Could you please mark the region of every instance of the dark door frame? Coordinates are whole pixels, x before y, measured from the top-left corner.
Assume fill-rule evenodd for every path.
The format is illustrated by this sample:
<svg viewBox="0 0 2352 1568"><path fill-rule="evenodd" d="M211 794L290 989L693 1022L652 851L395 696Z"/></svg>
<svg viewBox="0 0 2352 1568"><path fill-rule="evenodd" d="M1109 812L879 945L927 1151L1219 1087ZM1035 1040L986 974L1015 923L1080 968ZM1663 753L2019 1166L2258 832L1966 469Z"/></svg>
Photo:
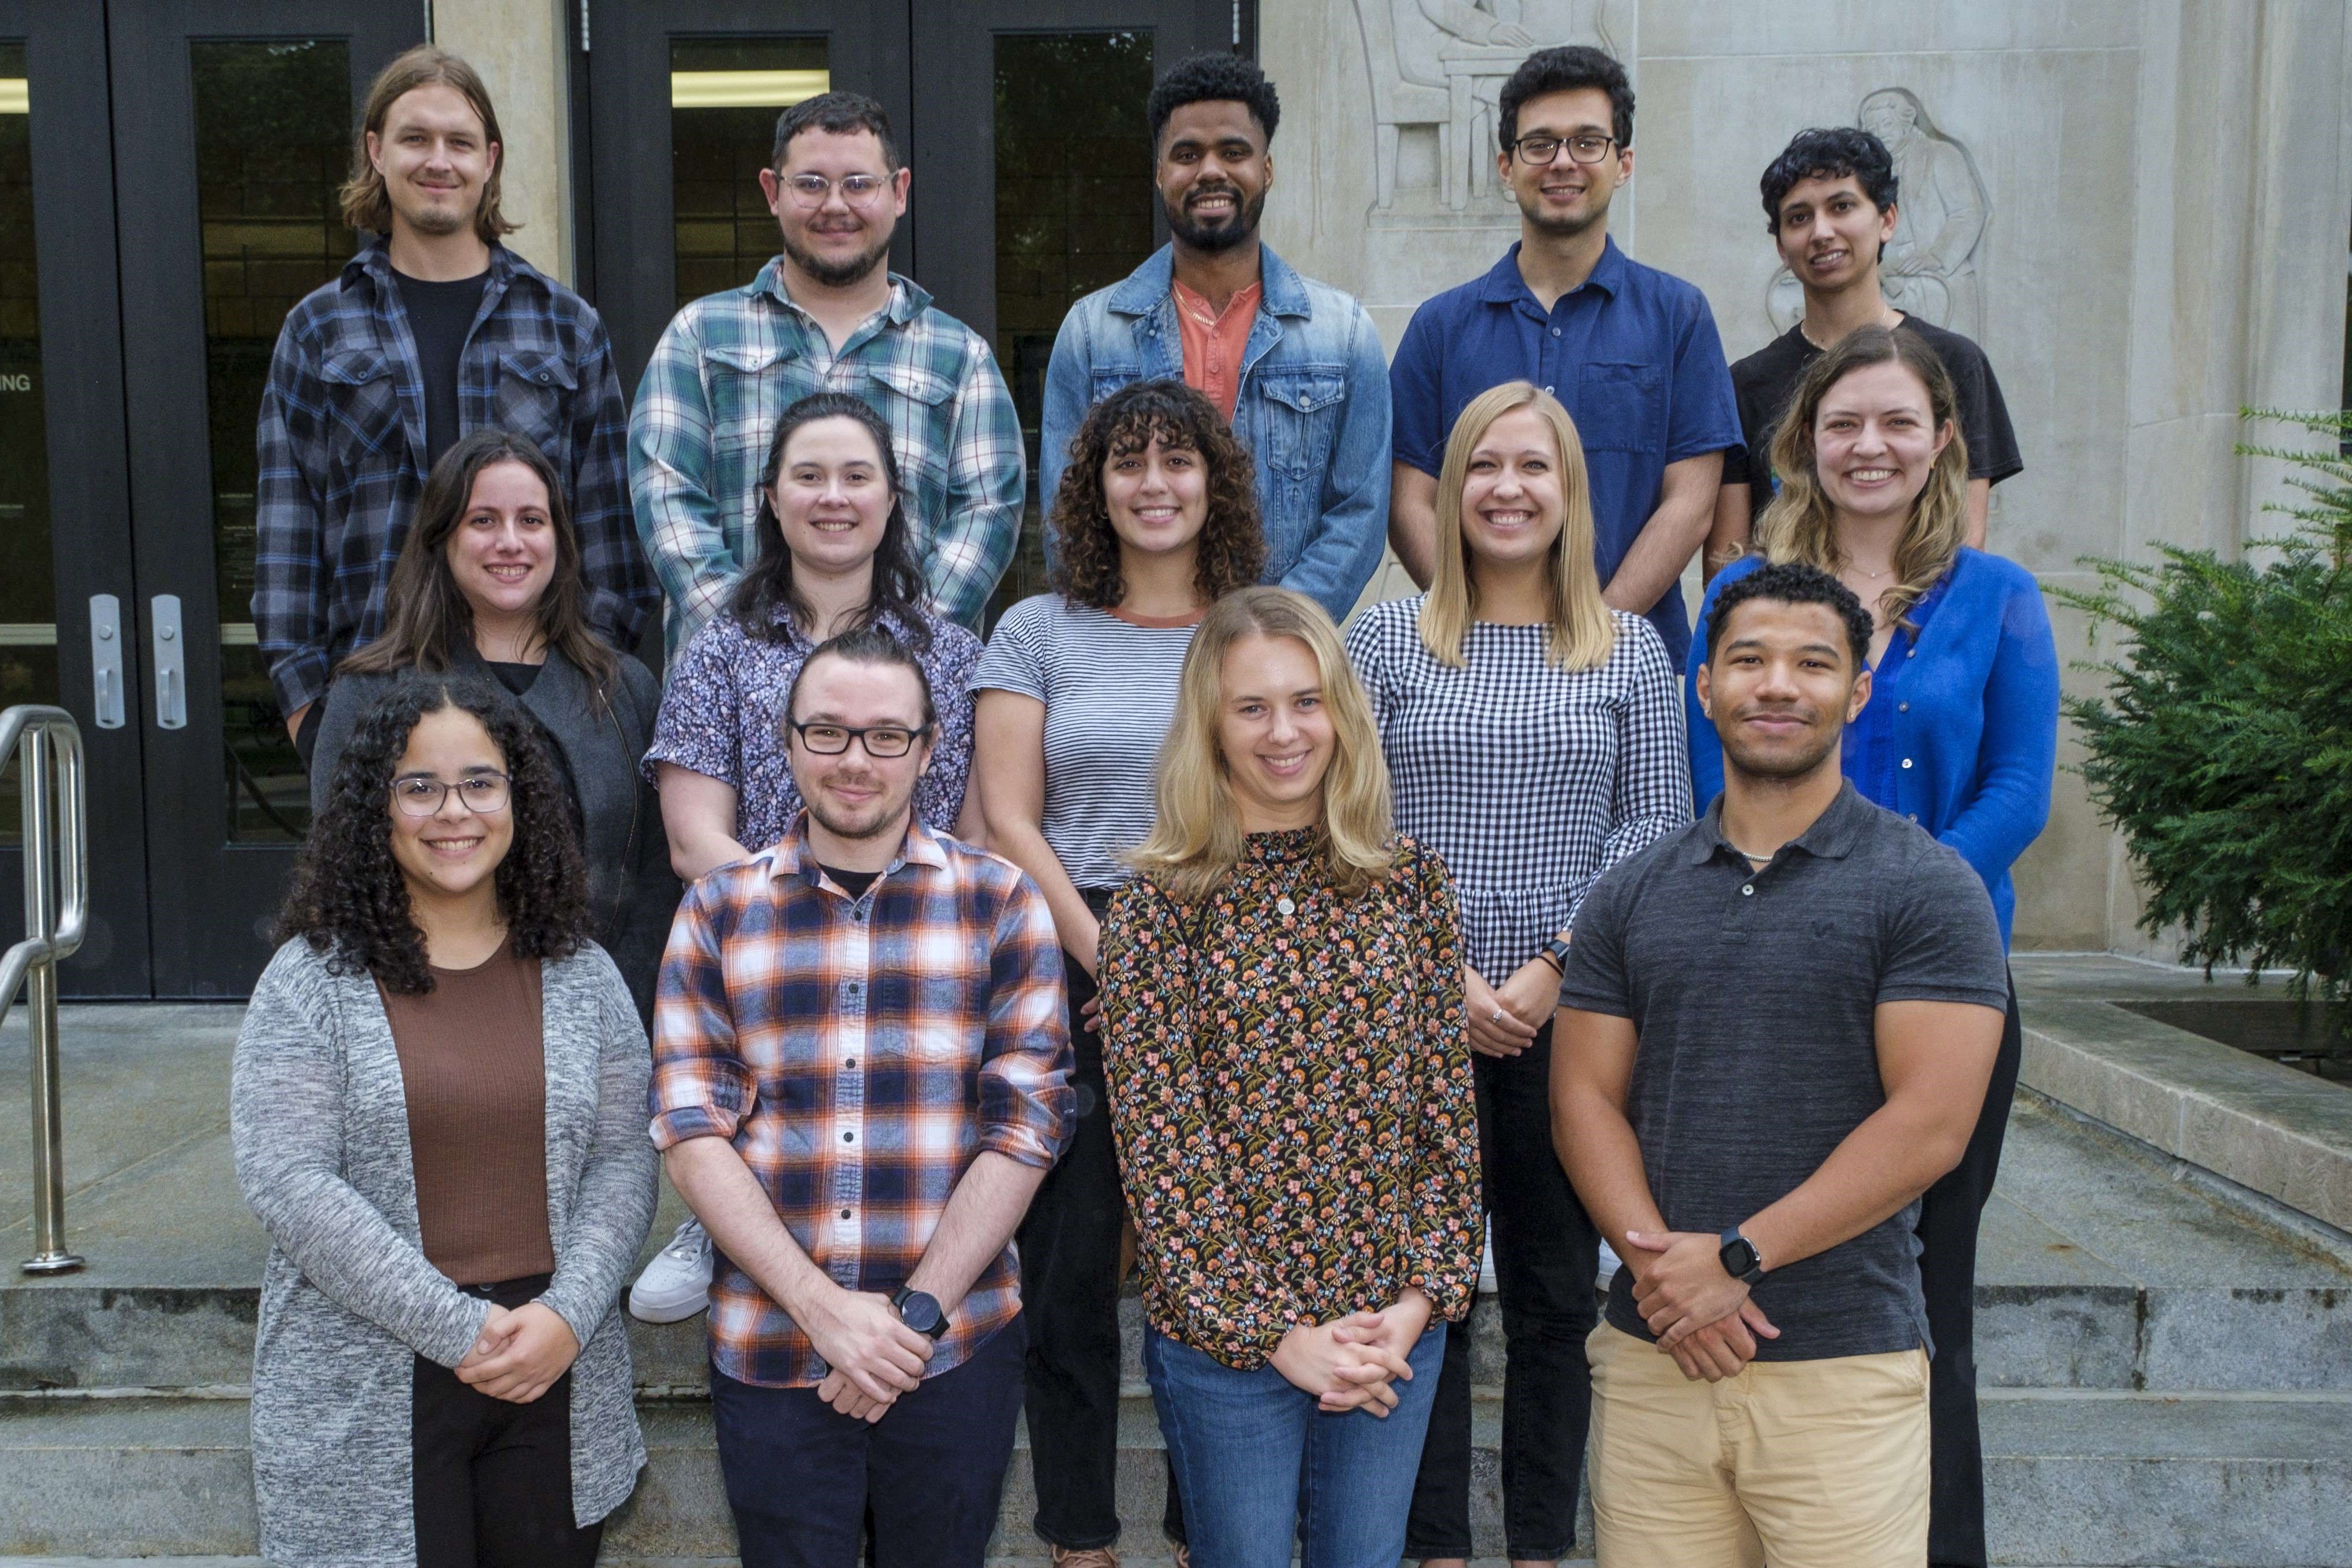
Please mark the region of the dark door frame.
<svg viewBox="0 0 2352 1568"><path fill-rule="evenodd" d="M127 352L121 395L138 440L129 447L131 526L138 582L133 647L143 665L151 655L155 596L180 595L188 700L185 728L146 731L145 812L152 884L153 989L158 997L244 995L269 954L265 934L293 863L291 845L228 845L223 822L223 742L208 400L189 392L207 385L205 309L189 44L198 40L341 38L348 44L352 125L372 79L392 55L423 39L421 9L368 0L141 0L138 23L110 29L116 196L130 241L121 251L121 321ZM154 725L152 700L133 721Z"/></svg>
<svg viewBox="0 0 2352 1568"><path fill-rule="evenodd" d="M1151 35L1154 80L1188 54L1232 47L1233 0L951 0L932 4L914 0L927 15L919 33L926 46L915 59L913 143L919 160L908 214L924 270L917 279L943 308L992 344L996 337L993 41L998 33L1140 31ZM1138 148L1138 177L1148 176L1150 151ZM1155 205L1154 237L1165 243L1165 221Z"/></svg>
<svg viewBox="0 0 2352 1568"><path fill-rule="evenodd" d="M53 574L61 701L81 727L87 763L92 910L89 936L59 976L69 997L150 995L147 846L140 830L143 727L135 721L103 731L95 722L90 629L92 595L116 595L128 629L134 596L122 381L122 342L116 289L117 214L105 195L114 184L105 16L99 0L0 0L0 36L26 43L41 356L40 374L53 538ZM0 944L23 935L21 850L0 850ZM124 658L126 720L145 700L142 662Z"/></svg>
<svg viewBox="0 0 2352 1568"><path fill-rule="evenodd" d="M836 0L626 0L592 6L587 73L595 121L590 139L593 189L590 225L596 302L613 341L617 371L631 398L656 342L676 310L675 228L670 145L670 39L677 37L824 37L832 80L877 99L898 129L911 123L908 9L901 3L841 4ZM911 230L901 225L891 264L905 271L913 266Z"/></svg>

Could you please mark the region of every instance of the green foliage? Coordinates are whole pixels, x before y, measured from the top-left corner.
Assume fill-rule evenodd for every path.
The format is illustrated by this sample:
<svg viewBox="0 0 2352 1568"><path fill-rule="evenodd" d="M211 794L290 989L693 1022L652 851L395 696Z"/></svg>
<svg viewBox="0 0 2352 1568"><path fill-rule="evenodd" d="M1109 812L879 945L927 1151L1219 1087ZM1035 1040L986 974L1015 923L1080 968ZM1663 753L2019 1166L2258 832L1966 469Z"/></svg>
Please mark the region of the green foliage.
<svg viewBox="0 0 2352 1568"><path fill-rule="evenodd" d="M2053 591L2054 600L2089 614L2095 640L2108 626L2121 633L2116 657L2087 666L2109 678L2105 696L2065 701L2088 752L2082 770L2097 807L2120 831L2150 898L2139 923L2153 935L2171 926L2185 929L2184 962L2290 968L2296 995L2316 987L2332 1003L2352 994L2352 463L2338 454L2352 413L2313 415L2247 410L2247 416L2294 425L2327 438L2324 450L2240 447L2240 452L2288 461L2301 502L2267 508L2294 521L2286 536L2250 543L2251 562L2166 545L2155 564L2090 560L2101 581L2096 592Z"/></svg>

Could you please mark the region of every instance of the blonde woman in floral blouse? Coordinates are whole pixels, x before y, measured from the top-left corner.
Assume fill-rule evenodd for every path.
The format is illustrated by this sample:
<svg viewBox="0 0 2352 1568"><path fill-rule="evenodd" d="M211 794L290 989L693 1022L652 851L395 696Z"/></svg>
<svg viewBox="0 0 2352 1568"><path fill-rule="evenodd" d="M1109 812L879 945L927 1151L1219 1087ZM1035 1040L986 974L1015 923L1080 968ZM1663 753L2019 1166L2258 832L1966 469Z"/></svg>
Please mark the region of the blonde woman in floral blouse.
<svg viewBox="0 0 2352 1568"><path fill-rule="evenodd" d="M1469 1307L1482 1250L1477 1139L1462 1002L1463 949L1444 868L1431 853L1393 834L1388 778L1368 704L1325 612L1297 593L1254 587L1220 600L1195 632L1159 779L1157 823L1103 923L1100 968L1106 1058L1123 1182L1143 1254L1149 1376L1197 1561L1221 1568L1285 1568L1301 1540L1306 1568L1389 1568L1397 1562L1447 1330Z"/></svg>

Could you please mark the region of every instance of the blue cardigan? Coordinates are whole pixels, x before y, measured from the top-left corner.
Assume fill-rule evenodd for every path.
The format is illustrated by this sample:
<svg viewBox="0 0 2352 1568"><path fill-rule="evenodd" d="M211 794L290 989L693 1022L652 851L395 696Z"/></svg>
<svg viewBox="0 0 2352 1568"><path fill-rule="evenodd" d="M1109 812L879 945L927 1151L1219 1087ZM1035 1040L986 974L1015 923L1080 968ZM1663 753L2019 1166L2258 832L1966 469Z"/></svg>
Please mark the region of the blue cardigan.
<svg viewBox="0 0 2352 1568"><path fill-rule="evenodd" d="M1897 628L1879 661L1870 700L1844 734L1843 771L1864 796L1919 824L1962 856L1986 883L2007 944L2015 904L2009 868L2042 831L2048 819L2056 750L2061 672L2048 615L2033 574L2005 558L1963 548L1950 569L1912 609L1917 637ZM1710 803L1722 788L1721 742L1697 703L1694 676L1705 658L1712 612L1720 591L1763 563L1752 554L1730 565L1708 585L1688 658L1685 693L1695 802Z"/></svg>

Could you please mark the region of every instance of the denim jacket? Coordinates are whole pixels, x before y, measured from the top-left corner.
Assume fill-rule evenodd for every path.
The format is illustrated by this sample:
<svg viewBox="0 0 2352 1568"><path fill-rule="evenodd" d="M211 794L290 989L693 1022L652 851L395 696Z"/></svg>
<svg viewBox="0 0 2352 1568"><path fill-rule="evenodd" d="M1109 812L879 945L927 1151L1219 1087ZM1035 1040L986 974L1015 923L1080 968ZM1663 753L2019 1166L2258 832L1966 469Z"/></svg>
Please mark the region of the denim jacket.
<svg viewBox="0 0 2352 1568"><path fill-rule="evenodd" d="M1261 247L1263 297L1244 349L1234 417L1235 434L1253 454L1267 547L1266 580L1315 597L1338 620L1349 614L1383 555L1388 518L1391 462L1391 406L1385 357L1375 328L1363 306L1339 289L1301 278L1268 247ZM1172 295L1172 247L1163 247L1124 281L1079 300L1061 323L1046 378L1040 438L1040 496L1048 512L1073 439L1093 401L1141 378L1183 379L1181 335Z"/></svg>

